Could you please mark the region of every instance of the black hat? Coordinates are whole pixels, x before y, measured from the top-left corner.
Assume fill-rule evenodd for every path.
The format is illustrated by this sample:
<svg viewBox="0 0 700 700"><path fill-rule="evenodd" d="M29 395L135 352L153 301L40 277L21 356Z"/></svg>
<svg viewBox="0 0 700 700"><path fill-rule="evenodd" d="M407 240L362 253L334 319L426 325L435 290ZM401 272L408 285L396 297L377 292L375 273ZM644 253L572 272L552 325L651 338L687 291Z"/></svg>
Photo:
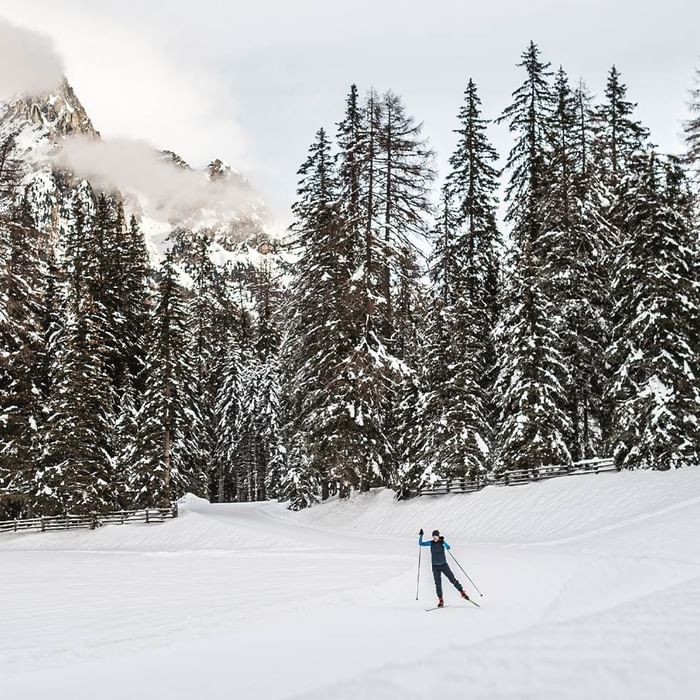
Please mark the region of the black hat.
<svg viewBox="0 0 700 700"><path fill-rule="evenodd" d="M435 529L437 530L433 530L432 535L433 536L439 536L440 534L439 530Z"/></svg>

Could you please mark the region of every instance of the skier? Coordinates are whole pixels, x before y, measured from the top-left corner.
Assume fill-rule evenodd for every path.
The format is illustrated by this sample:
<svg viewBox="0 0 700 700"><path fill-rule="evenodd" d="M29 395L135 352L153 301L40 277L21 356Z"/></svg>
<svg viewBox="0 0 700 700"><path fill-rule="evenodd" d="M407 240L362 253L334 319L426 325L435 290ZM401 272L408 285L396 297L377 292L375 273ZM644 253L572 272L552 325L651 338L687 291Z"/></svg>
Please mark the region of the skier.
<svg viewBox="0 0 700 700"><path fill-rule="evenodd" d="M447 565L445 550L449 550L450 546L440 534L439 530L433 530L431 540L425 541L423 539L424 530L421 528L419 534L419 546L430 547L431 551L432 567L438 601L438 607L443 607L444 605L441 575L444 574L459 592L462 598L466 600L470 600L461 583L455 577L448 564Z"/></svg>

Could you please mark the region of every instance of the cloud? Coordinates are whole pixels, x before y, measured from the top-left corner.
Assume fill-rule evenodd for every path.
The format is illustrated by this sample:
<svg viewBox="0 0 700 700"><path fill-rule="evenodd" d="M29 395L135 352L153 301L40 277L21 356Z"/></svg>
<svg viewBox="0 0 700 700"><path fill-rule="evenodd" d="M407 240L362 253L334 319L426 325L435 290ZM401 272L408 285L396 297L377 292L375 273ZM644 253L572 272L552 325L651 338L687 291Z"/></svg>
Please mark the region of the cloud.
<svg viewBox="0 0 700 700"><path fill-rule="evenodd" d="M56 51L51 40L42 34L18 27L0 18L0 82L0 100L20 95L30 95L45 92L55 87L60 80L64 70L63 61Z"/></svg>
<svg viewBox="0 0 700 700"><path fill-rule="evenodd" d="M176 49L167 43L169 18L162 15L161 4L156 3L160 20L157 24L146 23L143 18L152 15L147 3L82 0L0 0L0 12L28 29L48 34L53 40L65 64L66 75L98 131L107 138L144 139L162 149L170 149L180 154L189 162L200 166L218 157L235 164L238 169L248 171L251 165L246 137L237 120L238 106L230 89L228 77L215 70L181 37Z"/></svg>
<svg viewBox="0 0 700 700"><path fill-rule="evenodd" d="M195 77L173 67L155 50L132 37L127 43L123 30L112 25L109 32L95 31L96 26L89 17L82 17L73 31L84 32L82 48L61 42L55 50L52 40L32 28L21 28L0 19L0 100L20 94L35 95L54 91L64 73L64 51L69 75L76 91L96 127L105 137L104 141L75 136L62 142L60 149L52 158L56 166L69 170L99 187L137 195L141 208L151 218L169 222L219 225L232 219L264 214L262 203L245 180L236 174L211 182L205 172L181 168L163 156L159 149L174 149L200 166L218 157L240 156L241 131L230 118L216 113L216 107L226 109L231 106L227 99L214 99L219 92L216 83L201 75ZM83 92L93 95L94 86L99 86L99 108L93 109L90 98L85 100ZM92 56L108 59L108 70L103 71L93 65ZM100 116L104 111L117 120L105 129ZM84 79L71 79L71 67Z"/></svg>
<svg viewBox="0 0 700 700"><path fill-rule="evenodd" d="M90 181L95 186L138 195L140 204L151 218L167 221L185 222L194 218L201 222L204 215L210 223L221 223L232 217L245 217L262 206L244 180L235 175L211 181L206 173L181 167L145 142L128 139L94 140L81 136L65 139L60 150L53 158L56 165Z"/></svg>

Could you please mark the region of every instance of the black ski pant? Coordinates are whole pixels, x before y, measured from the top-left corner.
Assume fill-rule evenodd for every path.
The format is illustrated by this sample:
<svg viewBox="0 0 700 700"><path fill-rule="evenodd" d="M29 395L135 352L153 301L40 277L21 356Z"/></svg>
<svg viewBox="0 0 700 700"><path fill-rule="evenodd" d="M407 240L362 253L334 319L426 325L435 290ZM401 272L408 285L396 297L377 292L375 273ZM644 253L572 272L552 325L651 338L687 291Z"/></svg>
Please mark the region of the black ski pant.
<svg viewBox="0 0 700 700"><path fill-rule="evenodd" d="M463 586L455 577L448 564L446 563L438 565L433 564L432 568L436 589L437 597L442 598L443 596L442 581L441 577L443 573L447 578L455 587L459 592L463 592Z"/></svg>

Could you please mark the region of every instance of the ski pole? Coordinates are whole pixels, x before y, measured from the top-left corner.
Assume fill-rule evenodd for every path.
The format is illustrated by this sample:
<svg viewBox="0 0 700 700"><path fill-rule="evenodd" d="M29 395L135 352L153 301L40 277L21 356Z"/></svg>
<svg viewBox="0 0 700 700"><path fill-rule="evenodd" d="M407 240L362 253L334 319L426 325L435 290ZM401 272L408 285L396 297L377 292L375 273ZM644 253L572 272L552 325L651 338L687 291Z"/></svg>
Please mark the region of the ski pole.
<svg viewBox="0 0 700 700"><path fill-rule="evenodd" d="M453 559L457 565L462 571L467 578L479 594L483 597L483 595L472 579L471 579L467 573L451 552L448 552Z"/></svg>
<svg viewBox="0 0 700 700"><path fill-rule="evenodd" d="M417 600L419 599L419 590L420 570L422 547L419 546L418 570L417 575L416 601Z"/></svg>

